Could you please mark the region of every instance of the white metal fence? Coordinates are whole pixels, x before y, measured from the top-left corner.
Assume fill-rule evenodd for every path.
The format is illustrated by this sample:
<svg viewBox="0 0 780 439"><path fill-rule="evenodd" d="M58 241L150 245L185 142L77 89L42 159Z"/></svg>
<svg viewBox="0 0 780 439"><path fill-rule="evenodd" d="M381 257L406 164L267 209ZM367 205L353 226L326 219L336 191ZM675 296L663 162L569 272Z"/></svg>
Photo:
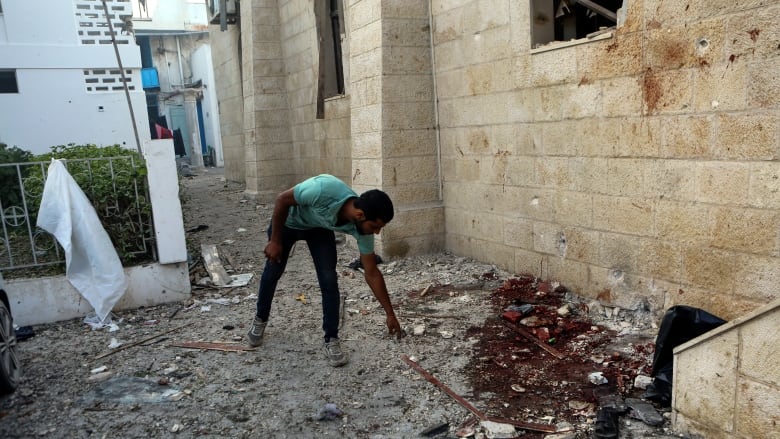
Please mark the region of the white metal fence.
<svg viewBox="0 0 780 439"><path fill-rule="evenodd" d="M123 262L134 261L144 262L156 259L151 207L148 200L145 173L145 167L132 156L106 158L74 159L64 161L68 170L92 203ZM27 162L25 163L0 164L0 221L3 241L0 245L0 270L8 270L60 265L64 264L64 254L54 237L36 226L37 216L48 168L48 162Z"/></svg>

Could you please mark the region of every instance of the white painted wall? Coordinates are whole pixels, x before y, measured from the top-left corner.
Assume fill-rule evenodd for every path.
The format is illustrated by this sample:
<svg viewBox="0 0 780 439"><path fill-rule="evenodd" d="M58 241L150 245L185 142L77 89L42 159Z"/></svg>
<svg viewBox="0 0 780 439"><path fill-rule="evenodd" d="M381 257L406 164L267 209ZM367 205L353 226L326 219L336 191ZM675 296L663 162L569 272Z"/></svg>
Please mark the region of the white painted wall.
<svg viewBox="0 0 780 439"><path fill-rule="evenodd" d="M172 139L146 141L143 148L148 172L147 176L149 184L150 200L152 204L153 218L159 263L164 264L187 262L187 254L182 211L180 202L177 170Z"/></svg>
<svg viewBox="0 0 780 439"><path fill-rule="evenodd" d="M82 44L78 29L74 2L49 0L45 2L46 13L41 15L42 2L12 1L3 2L3 12L0 16L2 35L0 39L0 69L16 69L19 94L0 94L0 142L39 153L48 152L51 146L69 143L107 145L119 144L131 148L137 147L126 97L124 91L88 92L84 71L95 69L119 69L112 45ZM129 36L125 35L121 38L130 43L118 45L123 67L131 72L127 76L134 88L130 93L141 143L150 138L145 100L140 77L140 52Z"/></svg>
<svg viewBox="0 0 780 439"><path fill-rule="evenodd" d="M224 160L222 148L220 126L219 122L218 101L216 91L216 81L213 68L210 45L202 45L192 55L192 66L194 78L201 79L204 85L202 104L206 143L215 150L215 164L218 168L224 166Z"/></svg>
<svg viewBox="0 0 780 439"><path fill-rule="evenodd" d="M63 276L42 278L5 280L5 289L8 294L15 324L23 326L55 322L87 316L95 310ZM186 261L175 264L150 264L142 266L129 267L124 270L129 282L128 289L114 307L113 311L149 306L185 300L190 297L189 271Z"/></svg>

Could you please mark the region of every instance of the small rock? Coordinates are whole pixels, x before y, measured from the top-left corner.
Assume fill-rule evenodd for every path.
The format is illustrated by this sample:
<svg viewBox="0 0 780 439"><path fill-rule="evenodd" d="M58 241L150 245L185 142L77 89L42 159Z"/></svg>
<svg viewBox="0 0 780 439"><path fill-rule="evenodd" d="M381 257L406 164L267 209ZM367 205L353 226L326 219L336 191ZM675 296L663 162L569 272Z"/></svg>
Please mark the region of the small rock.
<svg viewBox="0 0 780 439"><path fill-rule="evenodd" d="M541 318L537 316L531 316L525 318L520 321L521 324L528 327L534 327L543 326L551 323L546 319Z"/></svg>
<svg viewBox="0 0 780 439"><path fill-rule="evenodd" d="M571 423L564 421L562 421L556 424L556 429L557 433L570 432L574 433L575 428L574 427Z"/></svg>
<svg viewBox="0 0 780 439"><path fill-rule="evenodd" d="M416 336L420 336L424 334L426 329L425 325L418 325L414 327L412 333Z"/></svg>
<svg viewBox="0 0 780 439"><path fill-rule="evenodd" d="M517 437L517 433L515 427L509 424L500 423L491 421L483 421L479 424L485 431L487 438L496 439L506 439L513 438Z"/></svg>
<svg viewBox="0 0 780 439"><path fill-rule="evenodd" d="M103 371L105 372L100 372L92 375L87 378L87 382L94 383L101 382L106 380L112 376L114 374L110 371Z"/></svg>
<svg viewBox="0 0 780 439"><path fill-rule="evenodd" d="M517 384L512 384L511 387L512 390L519 393L525 393L527 389Z"/></svg>
<svg viewBox="0 0 780 439"><path fill-rule="evenodd" d="M531 312L535 309L535 306L531 304L524 304L520 305L511 305L506 308L505 311L510 311L519 313L523 315L529 314Z"/></svg>
<svg viewBox="0 0 780 439"><path fill-rule="evenodd" d="M575 400L570 400L568 403L569 408L573 409L574 410L584 410L591 406L591 404L585 401Z"/></svg>
<svg viewBox="0 0 780 439"><path fill-rule="evenodd" d="M543 341L547 341L550 340L550 333L548 328L544 327L539 327L541 328L535 328L535 334L539 339Z"/></svg>
<svg viewBox="0 0 780 439"><path fill-rule="evenodd" d="M637 375L634 381L634 387L637 388L642 389L646 389L648 385L652 384L653 380L653 378L648 376L642 375Z"/></svg>
<svg viewBox="0 0 780 439"><path fill-rule="evenodd" d="M321 408L316 417L316 420L323 421L331 421L341 417L345 414L335 404L331 403L327 403Z"/></svg>
<svg viewBox="0 0 780 439"><path fill-rule="evenodd" d="M603 376L602 372L593 372L588 375L588 379L592 384L599 385L605 384L608 382L607 378Z"/></svg>

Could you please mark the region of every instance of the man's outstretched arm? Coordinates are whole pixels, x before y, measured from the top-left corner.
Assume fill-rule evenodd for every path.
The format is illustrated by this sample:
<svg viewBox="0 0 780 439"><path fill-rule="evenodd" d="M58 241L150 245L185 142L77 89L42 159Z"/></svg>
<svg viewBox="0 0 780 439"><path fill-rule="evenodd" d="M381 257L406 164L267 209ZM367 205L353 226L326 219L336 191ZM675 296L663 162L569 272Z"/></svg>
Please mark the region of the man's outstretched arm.
<svg viewBox="0 0 780 439"><path fill-rule="evenodd" d="M395 335L399 340L402 336L403 332L399 323L395 315L394 311L386 286L383 275L377 266L375 253L369 254L361 254L360 256L364 271L365 280L371 289L376 298L383 308L386 314L386 322L388 329L390 335Z"/></svg>
<svg viewBox="0 0 780 439"><path fill-rule="evenodd" d="M272 215L271 226L271 235L270 240L264 251L266 258L273 262L280 262L282 247L282 230L289 213L289 208L298 204L294 197L292 188L279 193L276 198Z"/></svg>

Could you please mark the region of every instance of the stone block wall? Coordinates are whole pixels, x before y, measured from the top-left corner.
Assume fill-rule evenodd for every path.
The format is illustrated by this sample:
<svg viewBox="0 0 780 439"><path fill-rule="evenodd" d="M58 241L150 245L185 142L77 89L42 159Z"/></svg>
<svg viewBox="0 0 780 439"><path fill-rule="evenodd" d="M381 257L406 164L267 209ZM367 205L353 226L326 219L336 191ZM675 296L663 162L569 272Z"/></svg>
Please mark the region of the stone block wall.
<svg viewBox="0 0 780 439"><path fill-rule="evenodd" d="M427 3L415 0L382 1L378 0L350 0L347 12L350 34L350 83L353 91L351 113L352 161L352 181L358 193L375 187L386 191L394 201L397 217L383 230L377 246L385 257L398 257L440 250L444 244L444 213L441 201L440 168L437 144L429 9Z"/></svg>
<svg viewBox="0 0 780 439"><path fill-rule="evenodd" d="M780 280L780 80L775 67L780 58L780 3L761 1L624 0L618 28L594 38L533 47L531 32L540 15L532 12L532 2L508 0L344 0L346 95L325 101L325 119L315 119L318 58L314 3L310 0L241 2L242 46L244 161L247 192L270 197L307 176L329 171L351 183L357 192L376 187L387 191L396 202L397 218L383 233L378 247L392 257L442 249L490 262L517 273L531 273L560 281L574 291L624 308L649 307L659 312L675 304L693 305L731 320L779 296L774 287Z"/></svg>
<svg viewBox="0 0 780 439"><path fill-rule="evenodd" d="M777 349L776 333L780 330L780 301L776 301L674 349L673 421L677 430L713 439L728 438L780 438L780 431L777 427L780 422L780 353Z"/></svg>
<svg viewBox="0 0 780 439"><path fill-rule="evenodd" d="M531 28L535 18L529 2L504 0L433 0L434 66L440 132L447 249L520 273L527 272L555 279L579 293L628 309L648 305L658 312L678 303L700 307L730 320L780 296L775 286L780 279L780 182L780 78L777 74L780 3L766 2L624 0L622 21L612 35L532 49Z"/></svg>
<svg viewBox="0 0 780 439"><path fill-rule="evenodd" d="M245 156L243 124L243 96L240 58L237 49L241 34L236 26L229 26L225 32L220 31L218 25L209 25L209 40L212 47L212 52L220 55L212 57L214 64L215 85L217 90L220 126L222 141L225 178L234 181L245 182Z"/></svg>

